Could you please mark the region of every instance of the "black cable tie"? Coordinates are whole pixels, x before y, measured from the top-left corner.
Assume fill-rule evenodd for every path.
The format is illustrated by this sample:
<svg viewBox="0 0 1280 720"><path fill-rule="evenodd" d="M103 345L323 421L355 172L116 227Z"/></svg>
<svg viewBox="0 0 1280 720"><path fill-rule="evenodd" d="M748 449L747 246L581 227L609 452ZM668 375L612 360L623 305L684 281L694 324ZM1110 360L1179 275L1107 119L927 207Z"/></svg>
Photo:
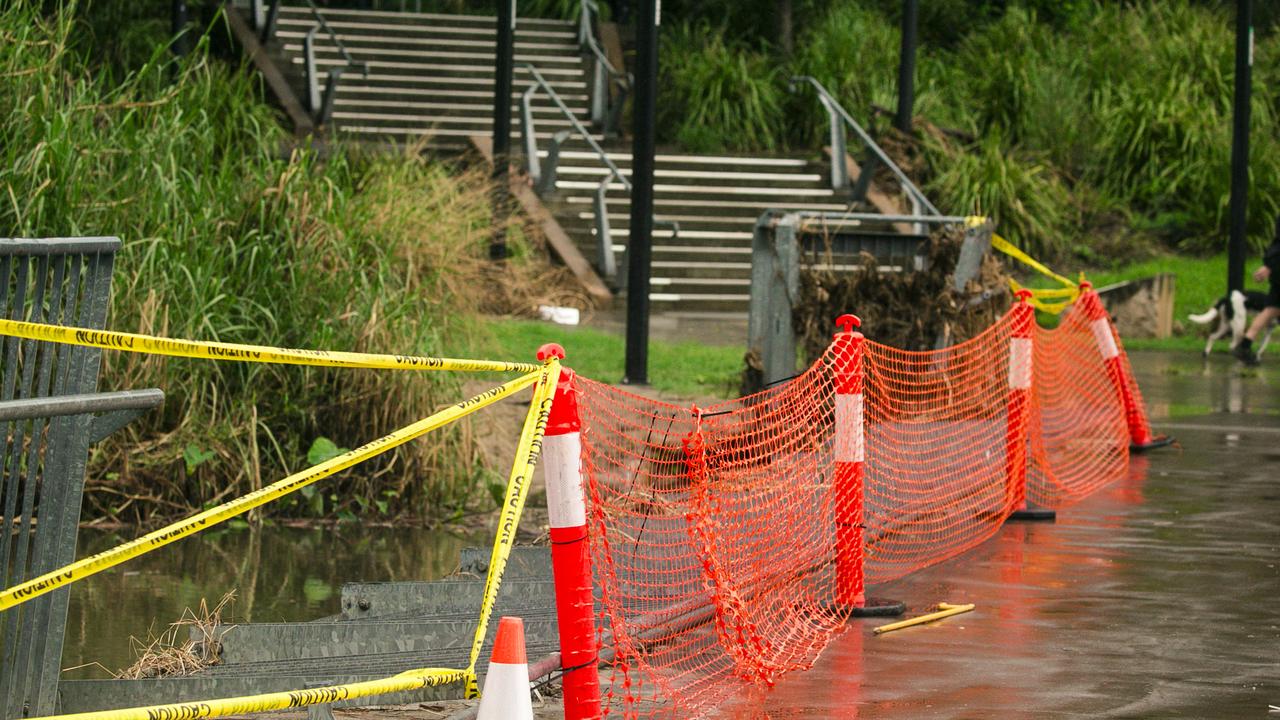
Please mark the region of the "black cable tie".
<svg viewBox="0 0 1280 720"><path fill-rule="evenodd" d="M573 540L565 541L561 541L551 540L550 544L554 546L555 545L570 545L578 543L583 542L587 539L585 535L584 536Z"/></svg>
<svg viewBox="0 0 1280 720"><path fill-rule="evenodd" d="M562 677L572 672L596 665L598 665L599 660L597 655L596 659L573 666L567 668L563 667L560 669Z"/></svg>

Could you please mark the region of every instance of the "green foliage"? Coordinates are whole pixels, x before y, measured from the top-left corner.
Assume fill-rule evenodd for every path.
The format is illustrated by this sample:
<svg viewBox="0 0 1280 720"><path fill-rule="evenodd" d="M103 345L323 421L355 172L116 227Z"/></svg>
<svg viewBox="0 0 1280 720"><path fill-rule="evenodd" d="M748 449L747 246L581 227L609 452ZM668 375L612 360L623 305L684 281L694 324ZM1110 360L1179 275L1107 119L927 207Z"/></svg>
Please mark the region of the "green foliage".
<svg viewBox="0 0 1280 720"><path fill-rule="evenodd" d="M163 35L152 39L153 54L138 68L103 69L81 46L77 33L91 24L74 3L45 15L30 1L0 6L0 106L15 109L0 115L0 234L15 236L119 235L123 241L112 289L110 327L180 337L282 346L439 355L444 334L466 330L473 303L454 289L481 260L491 221L484 174L459 175L416 156L367 158L337 151L324 163L308 153L279 157L284 137L274 112L262 101L254 74L210 60L207 37L179 64L169 59ZM285 474L308 452L303 439L323 436L353 446L419 419L462 392L453 380L417 374L220 363L107 353L101 384L114 388L162 387L166 404L96 448L91 472L126 497L137 487L176 508L249 491ZM465 429L451 428L326 481L344 506L354 496L384 498L394 512L430 516L454 511L472 494L473 441ZM293 512L323 509L323 495L296 505ZM159 450L124 459L140 443ZM87 494L90 503L111 503L112 494Z"/></svg>
<svg viewBox="0 0 1280 720"><path fill-rule="evenodd" d="M676 141L692 151L711 152L723 150L776 149L780 143L784 93L777 66L768 56L736 44L721 30L703 24L677 26L667 32L661 83L666 97L659 107L658 127L668 141Z"/></svg>
<svg viewBox="0 0 1280 720"><path fill-rule="evenodd" d="M1230 170L1234 16L1231 3L1174 0L1126 2L941 0L923 4L916 84L917 147L927 169L916 181L937 193L936 203L947 212L969 212L980 206L1001 218L1003 232L1034 250L1109 261L1095 239L1102 231L1112 238L1118 219L1184 250L1205 252L1222 246L1226 233ZM810 3L791 59L782 58L762 44L751 45L745 26L726 8L723 33L688 24L667 32L661 126L673 129L668 136L696 150L812 148L825 144L827 117L808 90L783 99L785 123L767 118L771 84L783 85L791 75L814 75L874 134L886 134L872 107L896 107L900 5L896 0L865 0L851 3ZM1258 39L1255 58L1249 232L1255 246L1268 241L1280 203L1280 36L1263 32ZM932 125L974 135L974 143L945 139ZM715 1L705 11L674 5L678 17L707 17Z"/></svg>
<svg viewBox="0 0 1280 720"><path fill-rule="evenodd" d="M201 450L196 444L188 443L183 451L182 456L185 466L186 473L189 475L193 474L199 466L214 458L216 454L212 451Z"/></svg>
<svg viewBox="0 0 1280 720"><path fill-rule="evenodd" d="M340 448L331 440L322 436L315 439L307 452L307 463L312 466L317 465L347 452L349 452L349 448Z"/></svg>
<svg viewBox="0 0 1280 720"><path fill-rule="evenodd" d="M1079 226L1079 215L1073 211L1071 194L1052 166L1033 153L1007 147L1001 135L993 132L982 139L975 148L965 151L950 151L943 145L932 153L934 178L926 191L935 195L935 201L957 214L990 216L995 219L998 233L1037 256L1060 257L1069 246L1072 231Z"/></svg>
<svg viewBox="0 0 1280 720"><path fill-rule="evenodd" d="M898 30L880 13L857 4L838 5L800 37L792 68L788 75L809 75L815 77L858 118L863 118L874 103L892 108L896 97L896 75L888 70L896 67L900 38ZM792 134L799 145L826 144L826 116L806 87L791 100Z"/></svg>

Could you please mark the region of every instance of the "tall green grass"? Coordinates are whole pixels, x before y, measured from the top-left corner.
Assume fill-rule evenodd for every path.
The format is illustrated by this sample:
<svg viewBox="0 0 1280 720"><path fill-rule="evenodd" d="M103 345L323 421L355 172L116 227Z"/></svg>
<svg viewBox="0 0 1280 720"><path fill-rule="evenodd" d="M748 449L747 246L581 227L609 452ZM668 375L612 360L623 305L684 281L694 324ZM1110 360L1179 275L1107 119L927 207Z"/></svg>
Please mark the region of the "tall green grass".
<svg viewBox="0 0 1280 720"><path fill-rule="evenodd" d="M924 13L916 79L917 148L926 169L919 181L947 213L992 213L1009 239L1048 258L1105 262L1109 255L1093 237L1113 234L1118 219L1129 225L1128 237L1162 240L1171 248L1202 253L1224 246L1228 219L1235 17L1229 4L1168 0L1118 3L1083 0L1067 3L1032 1L1000 3L939 1ZM713 30L688 43L683 30L670 32L663 63L693 78L739 61L767 68L735 83L761 98L794 74L810 74L822 81L856 118L880 134L888 133L887 120L877 120L872 106L895 106L899 37L897 3L888 0L812 4L790 60L732 28ZM685 115L698 129L698 149L768 150L787 147L817 150L825 135L826 116L809 92L785 100L786 123L772 125L762 105L743 103L744 96L700 95L689 86L663 85L670 127L679 128L681 103L690 105ZM1256 246L1268 241L1280 202L1280 40L1274 32L1258 35L1255 57L1249 236ZM776 126L775 135L754 142L740 127L747 121L762 131ZM931 125L972 134L973 143L942 136Z"/></svg>
<svg viewBox="0 0 1280 720"><path fill-rule="evenodd" d="M779 77L779 69L766 54L735 43L721 31L707 24L685 24L669 29L664 45L672 49L662 67L661 85L665 98L658 108L658 127L662 128L666 137L693 151L710 152L721 150L773 150L780 144L785 94L783 78Z"/></svg>
<svg viewBox="0 0 1280 720"><path fill-rule="evenodd" d="M47 15L33 2L22 0L0 9L0 106L16 109L0 115L0 236L119 235L124 243L113 285L110 327L185 338L358 351L439 354L446 340L468 329L475 302L460 284L474 283L490 226L487 180L479 173L458 175L415 156L374 159L337 152L326 163L307 153L279 157L284 136L252 73L211 60L206 35L187 59L174 64L160 39L150 60L124 74L106 71L75 48L82 9L73 2ZM309 447L321 436L348 448L417 419L460 397L459 382L439 376L230 364L108 353L101 385L120 388L157 386L166 390L166 404L96 449L88 498L99 512L145 522L151 512L171 513L242 493L306 466ZM295 503L290 512L325 516L356 511L438 517L464 506L480 472L470 431L460 425L355 470Z"/></svg>

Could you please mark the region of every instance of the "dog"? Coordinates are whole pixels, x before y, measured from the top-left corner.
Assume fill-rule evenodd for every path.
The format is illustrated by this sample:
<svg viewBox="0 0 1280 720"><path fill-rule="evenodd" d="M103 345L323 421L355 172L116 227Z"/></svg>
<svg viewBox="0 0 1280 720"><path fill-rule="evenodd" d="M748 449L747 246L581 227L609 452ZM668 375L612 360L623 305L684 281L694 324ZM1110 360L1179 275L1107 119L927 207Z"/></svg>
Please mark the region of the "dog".
<svg viewBox="0 0 1280 720"><path fill-rule="evenodd" d="M1203 353L1206 358L1211 354L1213 343L1230 332L1232 336L1230 349L1234 349L1240 342L1247 328L1248 311L1259 312L1266 307L1268 300L1268 293L1257 291L1242 292L1234 289L1228 296L1221 297L1207 312L1200 314L1189 314L1188 318L1197 324L1206 325L1216 320L1218 324L1210 334ZM1267 327L1257 349L1257 354L1260 358L1269 341L1272 332L1276 326L1274 322Z"/></svg>

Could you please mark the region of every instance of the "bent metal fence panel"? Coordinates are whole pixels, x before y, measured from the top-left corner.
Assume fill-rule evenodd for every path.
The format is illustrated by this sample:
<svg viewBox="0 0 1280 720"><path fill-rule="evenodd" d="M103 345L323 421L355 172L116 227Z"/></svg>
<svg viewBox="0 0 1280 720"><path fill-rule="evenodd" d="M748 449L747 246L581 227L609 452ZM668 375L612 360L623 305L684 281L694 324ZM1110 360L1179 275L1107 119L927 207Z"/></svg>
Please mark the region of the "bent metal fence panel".
<svg viewBox="0 0 1280 720"><path fill-rule="evenodd" d="M699 718L747 687L770 686L781 673L809 667L848 616L846 579L850 551L857 553L859 603L863 583L894 579L969 550L995 533L1010 512L1031 502L1052 507L1073 502L1125 473L1130 441L1125 414L1087 312L1069 313L1053 331L1035 327L1031 306L1020 302L998 323L965 344L932 352L907 352L840 334L820 360L783 386L707 408L675 406L579 377L577 388L583 429L582 450L594 567L601 598L600 641L611 650L612 677L605 693L606 712L627 717ZM850 417L862 430L844 440L839 429ZM849 508L850 489L862 500L855 512Z"/></svg>

